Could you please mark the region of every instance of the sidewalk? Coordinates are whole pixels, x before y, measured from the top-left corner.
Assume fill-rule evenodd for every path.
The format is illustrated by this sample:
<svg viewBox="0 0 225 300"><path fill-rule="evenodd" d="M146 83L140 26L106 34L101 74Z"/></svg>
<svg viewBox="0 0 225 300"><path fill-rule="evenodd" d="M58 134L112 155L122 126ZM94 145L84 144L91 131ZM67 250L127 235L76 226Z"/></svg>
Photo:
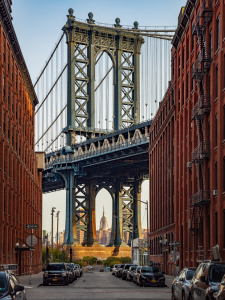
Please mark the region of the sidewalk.
<svg viewBox="0 0 225 300"><path fill-rule="evenodd" d="M31 277L31 285L29 285L29 283L30 275L20 276L19 277L19 278L21 285L25 286L27 288L34 288L38 286L38 285L43 283L43 272L41 272L37 274L32 274Z"/></svg>
<svg viewBox="0 0 225 300"><path fill-rule="evenodd" d="M165 284L170 288L171 288L173 280L174 280L174 276L166 275L165 276Z"/></svg>

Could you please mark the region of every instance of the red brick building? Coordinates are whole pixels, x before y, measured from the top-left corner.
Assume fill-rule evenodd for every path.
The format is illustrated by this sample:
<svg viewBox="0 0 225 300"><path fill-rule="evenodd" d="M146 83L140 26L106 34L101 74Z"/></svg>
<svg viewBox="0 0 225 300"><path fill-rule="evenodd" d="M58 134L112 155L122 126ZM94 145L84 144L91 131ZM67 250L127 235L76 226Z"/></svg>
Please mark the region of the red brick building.
<svg viewBox="0 0 225 300"><path fill-rule="evenodd" d="M39 224L39 229L34 232L38 242L33 253L33 272L40 272L42 264L41 252L42 242L42 175L37 166L38 160L34 151L34 107L38 103L31 80L12 24L11 15L11 0L5 0L0 2L0 264L18 264L19 274L28 274L29 270L30 256L30 251L23 251L28 247L23 247L26 243L26 239L31 231L26 229L24 225L32 223Z"/></svg>
<svg viewBox="0 0 225 300"><path fill-rule="evenodd" d="M174 155L174 118L175 114L174 97L174 79L170 84L170 85L163 100L160 105L150 129L149 159L150 197L150 242L150 260L157 266L161 267L165 272L169 274L173 272L173 264L167 259L168 249L161 244L162 237L166 237L169 242L174 240L175 225L174 222Z"/></svg>
<svg viewBox="0 0 225 300"><path fill-rule="evenodd" d="M179 263L180 269L186 266L196 266L199 260L206 258L212 258L212 247L219 244L221 258L225 260L225 152L225 55L224 51L225 35L225 21L224 0L213 1L209 0L188 0L185 7L181 11L178 20L178 27L172 42L172 79L175 89L174 142L174 208L175 240L180 241L181 245L178 249L181 255ZM165 172L162 181L158 183L156 195L150 195L150 201L154 202L162 189L165 176ZM151 177L151 168L150 170L150 188L158 169L154 172ZM154 227L162 216L158 216L153 223ZM164 99L162 105L166 104ZM158 134L157 139L161 139ZM167 148L171 146L167 143ZM157 162L158 167L161 162Z"/></svg>

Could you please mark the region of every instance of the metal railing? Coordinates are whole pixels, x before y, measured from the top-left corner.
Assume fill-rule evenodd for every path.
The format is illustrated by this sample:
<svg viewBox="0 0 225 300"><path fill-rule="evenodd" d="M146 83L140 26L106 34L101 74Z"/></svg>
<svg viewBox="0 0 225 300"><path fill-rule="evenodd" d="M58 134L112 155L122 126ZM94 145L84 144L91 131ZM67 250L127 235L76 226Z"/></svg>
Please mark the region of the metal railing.
<svg viewBox="0 0 225 300"><path fill-rule="evenodd" d="M198 206L200 206L206 203L209 203L210 201L210 190L200 190L200 191L194 194L190 197L190 206L200 205Z"/></svg>
<svg viewBox="0 0 225 300"><path fill-rule="evenodd" d="M45 164L45 168L47 169L52 168L54 164L61 163L69 163L93 157L94 156L103 154L122 149L132 147L135 145L142 144L148 142L149 142L149 136L145 136L145 137L139 139L131 140L133 141L128 141L114 145L99 149L90 151L87 152L82 154L78 154L78 155L75 153L71 155L62 155L58 156L58 157L54 155L50 157L50 162Z"/></svg>
<svg viewBox="0 0 225 300"><path fill-rule="evenodd" d="M210 103L210 99L211 99L210 95L202 95L198 101L197 102L192 110L191 117L192 115L192 120L197 117L201 118L206 111L207 113L210 109L211 104Z"/></svg>
<svg viewBox="0 0 225 300"><path fill-rule="evenodd" d="M210 156L210 143L203 142L199 144L194 150L191 155L192 161L193 162L197 160L204 160L202 159L206 158Z"/></svg>

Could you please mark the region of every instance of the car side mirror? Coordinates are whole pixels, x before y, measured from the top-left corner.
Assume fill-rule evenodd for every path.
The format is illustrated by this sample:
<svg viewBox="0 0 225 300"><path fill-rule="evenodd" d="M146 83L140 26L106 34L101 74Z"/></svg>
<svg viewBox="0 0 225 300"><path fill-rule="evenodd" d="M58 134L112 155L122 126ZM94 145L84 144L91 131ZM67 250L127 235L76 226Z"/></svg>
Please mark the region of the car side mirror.
<svg viewBox="0 0 225 300"><path fill-rule="evenodd" d="M24 290L24 286L20 285L15 285L14 290L15 294L17 292L23 291Z"/></svg>
<svg viewBox="0 0 225 300"><path fill-rule="evenodd" d="M206 282L206 279L204 275L203 274L200 278L201 283L202 282Z"/></svg>

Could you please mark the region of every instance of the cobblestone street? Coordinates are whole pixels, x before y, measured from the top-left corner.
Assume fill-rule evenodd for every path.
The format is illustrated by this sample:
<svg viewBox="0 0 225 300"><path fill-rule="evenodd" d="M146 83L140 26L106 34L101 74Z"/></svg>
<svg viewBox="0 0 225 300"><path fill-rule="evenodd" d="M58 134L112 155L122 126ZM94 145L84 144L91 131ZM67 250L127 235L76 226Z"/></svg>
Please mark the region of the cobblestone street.
<svg viewBox="0 0 225 300"><path fill-rule="evenodd" d="M79 278L68 286L33 286L33 288L28 288L27 284L26 292L28 300L33 299L37 300L46 299L153 299L157 300L164 299L171 299L171 293L168 287L163 288L157 287L140 287L131 282L124 281L121 279L111 275L111 273L104 272L100 273L100 272L94 270L93 272L85 272L81 278Z"/></svg>

